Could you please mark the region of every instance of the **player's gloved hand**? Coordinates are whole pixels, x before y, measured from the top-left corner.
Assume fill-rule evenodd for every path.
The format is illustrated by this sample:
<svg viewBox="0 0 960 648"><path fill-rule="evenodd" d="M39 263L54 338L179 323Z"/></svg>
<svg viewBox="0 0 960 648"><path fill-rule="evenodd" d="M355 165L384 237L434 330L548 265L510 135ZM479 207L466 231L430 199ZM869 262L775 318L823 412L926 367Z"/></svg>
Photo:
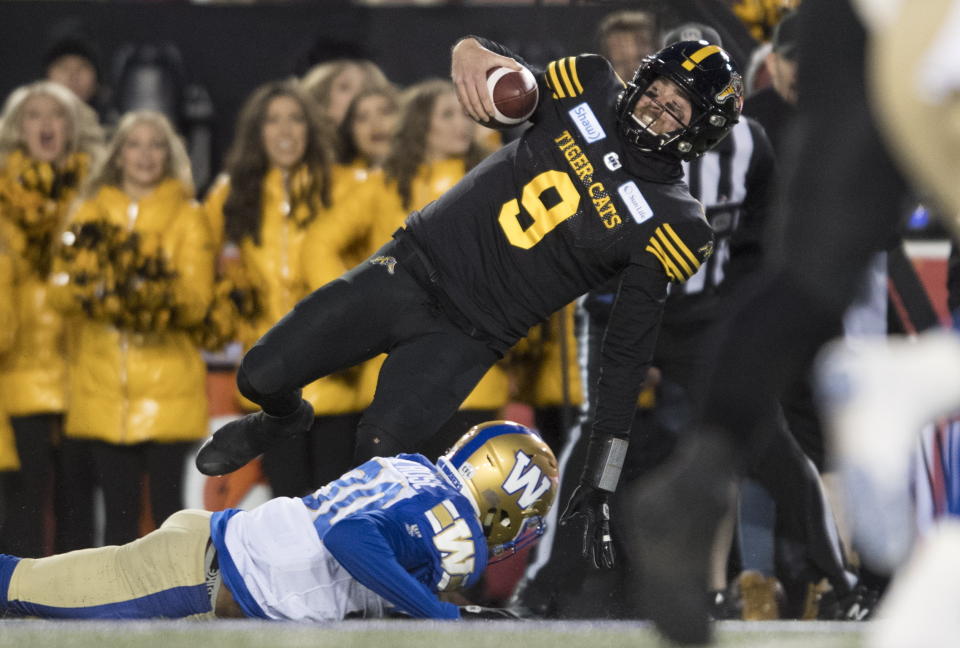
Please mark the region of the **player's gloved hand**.
<svg viewBox="0 0 960 648"><path fill-rule="evenodd" d="M461 619L468 620L487 620L491 619L508 620L524 620L519 615L509 609L503 608L486 607L477 605L460 606L460 611Z"/></svg>
<svg viewBox="0 0 960 648"><path fill-rule="evenodd" d="M612 568L616 562L610 526L609 492L581 483L575 489L560 519L561 525L565 525L578 516L582 516L584 520L582 547L582 557L592 557L595 568Z"/></svg>

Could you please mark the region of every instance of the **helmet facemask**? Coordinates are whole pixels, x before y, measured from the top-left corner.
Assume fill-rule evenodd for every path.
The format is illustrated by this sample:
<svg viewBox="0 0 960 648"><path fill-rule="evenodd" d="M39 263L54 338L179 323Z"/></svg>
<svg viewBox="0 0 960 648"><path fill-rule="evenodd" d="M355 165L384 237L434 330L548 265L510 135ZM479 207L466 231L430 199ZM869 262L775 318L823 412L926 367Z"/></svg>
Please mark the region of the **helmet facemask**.
<svg viewBox="0 0 960 648"><path fill-rule="evenodd" d="M666 102L657 91L656 81L662 79L669 84L669 80L663 77L659 77L643 91L635 92L629 103L628 110L624 118L628 121L633 143L649 150L662 150L686 132L695 120L696 109L693 101L686 92L674 85L682 96L690 105L689 115L681 115L674 100ZM637 107L643 100L645 105L641 107L639 117L637 113Z"/></svg>

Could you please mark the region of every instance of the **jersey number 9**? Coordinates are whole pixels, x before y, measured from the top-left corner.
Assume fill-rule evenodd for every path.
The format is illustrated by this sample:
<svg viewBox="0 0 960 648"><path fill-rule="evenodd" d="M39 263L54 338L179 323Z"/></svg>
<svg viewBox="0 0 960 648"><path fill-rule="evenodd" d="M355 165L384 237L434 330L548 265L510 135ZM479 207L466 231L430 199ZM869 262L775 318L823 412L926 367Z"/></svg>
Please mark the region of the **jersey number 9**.
<svg viewBox="0 0 960 648"><path fill-rule="evenodd" d="M524 249L530 249L558 225L575 214L579 207L580 195L573 181L567 173L555 170L549 170L539 174L524 186L520 201L513 199L503 204L499 216L499 223L511 245ZM551 188L555 188L561 200L556 204L548 208L542 200L543 193ZM519 219L521 213L520 204L534 222L524 229Z"/></svg>

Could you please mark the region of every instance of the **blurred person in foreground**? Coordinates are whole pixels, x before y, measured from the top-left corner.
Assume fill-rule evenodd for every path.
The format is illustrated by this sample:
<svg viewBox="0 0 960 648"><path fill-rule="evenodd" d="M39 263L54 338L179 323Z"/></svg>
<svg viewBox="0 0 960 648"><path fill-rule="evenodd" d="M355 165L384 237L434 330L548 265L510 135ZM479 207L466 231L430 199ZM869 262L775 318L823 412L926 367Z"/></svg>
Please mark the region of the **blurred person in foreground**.
<svg viewBox="0 0 960 648"><path fill-rule="evenodd" d="M954 115L958 74L955 58L937 56L936 43L955 42L956 3L939 3L936 18L944 21L943 33L933 24L912 33L914 45L901 51L896 63L913 62L909 75L894 67L880 40L872 41L855 9L860 7L887 18L895 8L863 1L805 0L798 10L798 147L786 188L786 246L780 263L768 268L759 291L741 303L727 323L728 330L713 360L714 370L695 432L669 463L633 492L633 513L645 522L633 539L634 556L643 564L643 596L659 629L673 640L699 644L710 640L704 592L710 541L727 505L719 496L767 439L754 425L839 326L843 312L856 295L868 263L901 223L908 187L892 155L926 156L906 141L903 120L912 125L941 123L924 117L921 106L935 106L938 115ZM917 363L912 370L868 372L891 390L872 402L874 417L861 420L861 432L870 436L857 445L866 458L882 445L877 441L939 396L960 394L959 354L953 343L930 349L931 364ZM894 446L892 463L878 465L882 479L874 481L862 467L852 475L859 485L858 509L888 522L888 530L912 524L900 505L879 506L888 490L869 490L897 476L888 469L900 460ZM887 64L870 68L886 79L896 78L896 93L911 96L895 127L881 129L874 115L897 102L888 92L881 101L868 92L866 69L868 52ZM929 167L956 170L956 129L932 127L922 141L940 159ZM921 399L913 399L895 389L924 375L941 385ZM853 401L855 381L838 370L832 399ZM898 552L898 534L881 533L874 542L884 555ZM956 182L949 182L938 196L956 214ZM910 169L933 187L938 174L925 175L916 167ZM940 33L944 38L915 49L927 35ZM911 638L902 645L933 645ZM892 150L883 133L901 148Z"/></svg>
<svg viewBox="0 0 960 648"><path fill-rule="evenodd" d="M932 331L913 338L857 347L839 343L821 356L820 393L832 427L837 462L848 494L859 502L853 513L854 532L865 560L895 574L877 621L868 632L865 644L871 648L894 648L917 645L945 648L955 644L960 628L955 610L960 603L960 527L955 487L946 492L946 513L921 537L917 537L915 505L910 488L909 467L921 427L939 417L956 413L960 405L960 344L955 332ZM854 3L867 29L866 72L869 95L883 135L914 190L927 197L955 240L960 240L960 185L955 181L960 167L960 65L951 53L960 38L960 2L949 0L930 1L921 11L913 4L860 0ZM943 447L945 484L956 486L958 448L952 442Z"/></svg>

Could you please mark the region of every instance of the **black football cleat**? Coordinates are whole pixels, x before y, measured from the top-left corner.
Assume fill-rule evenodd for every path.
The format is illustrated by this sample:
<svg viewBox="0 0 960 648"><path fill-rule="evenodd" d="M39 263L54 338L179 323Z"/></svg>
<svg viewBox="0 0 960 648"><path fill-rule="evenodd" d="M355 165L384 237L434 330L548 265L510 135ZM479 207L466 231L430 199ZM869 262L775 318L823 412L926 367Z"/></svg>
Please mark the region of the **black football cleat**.
<svg viewBox="0 0 960 648"><path fill-rule="evenodd" d="M695 438L679 449L668 463L631 486L626 498L631 515L622 530L629 561L636 571L639 583L641 615L653 622L660 633L669 640L684 645L704 645L711 641L711 608L707 585L711 552L717 528L731 504L731 474L717 468L722 461L709 464L730 450L717 447L719 439Z"/></svg>
<svg viewBox="0 0 960 648"><path fill-rule="evenodd" d="M205 475L214 476L222 475L235 471L280 442L309 430L314 420L314 412L312 406L306 400L301 400L300 404L294 412L284 417L275 417L259 411L230 422L218 429L201 447L195 461L197 469Z"/></svg>

